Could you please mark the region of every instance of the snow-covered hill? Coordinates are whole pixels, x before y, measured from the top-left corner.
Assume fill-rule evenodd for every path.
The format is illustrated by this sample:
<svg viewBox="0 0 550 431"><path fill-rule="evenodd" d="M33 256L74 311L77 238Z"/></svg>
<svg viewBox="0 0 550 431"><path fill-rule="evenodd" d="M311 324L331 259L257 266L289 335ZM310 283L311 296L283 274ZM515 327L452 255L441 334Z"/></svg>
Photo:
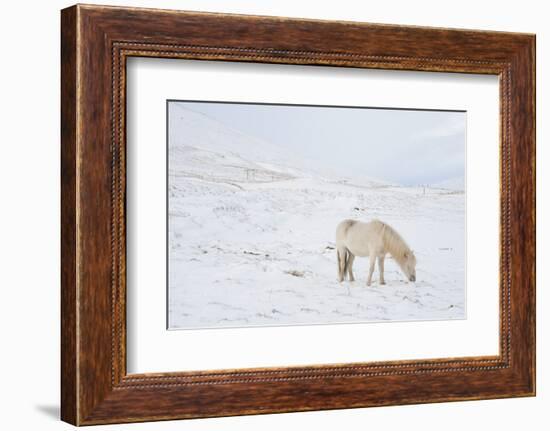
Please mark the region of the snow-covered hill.
<svg viewBox="0 0 550 431"><path fill-rule="evenodd" d="M309 160L299 157L280 147L245 134L201 113L190 110L177 103L170 103L169 143L169 170L173 173L204 171L211 175L212 171L230 173L235 181L252 182L268 180L273 176L280 179L293 177L306 178L319 177L330 178L334 181L353 182L370 186L384 186L388 184L365 175L351 179L342 178L328 167L319 165L315 160Z"/></svg>
<svg viewBox="0 0 550 431"><path fill-rule="evenodd" d="M344 178L306 161L298 159L276 146L245 135L201 114L171 103L169 153L169 323L171 329L184 328L332 323L399 320L459 319L465 317L464 212L464 194L452 194L434 189L427 193L421 189L400 187L368 178ZM364 220L379 218L397 229L412 247L418 259L416 284L407 282L391 258L386 259L386 285L366 287L367 258L355 259L356 282L337 283L334 238L335 226L346 217Z"/></svg>
<svg viewBox="0 0 550 431"><path fill-rule="evenodd" d="M464 176L460 176L462 177L457 177L448 179L431 185L431 187L445 189L455 191L465 191L465 180Z"/></svg>

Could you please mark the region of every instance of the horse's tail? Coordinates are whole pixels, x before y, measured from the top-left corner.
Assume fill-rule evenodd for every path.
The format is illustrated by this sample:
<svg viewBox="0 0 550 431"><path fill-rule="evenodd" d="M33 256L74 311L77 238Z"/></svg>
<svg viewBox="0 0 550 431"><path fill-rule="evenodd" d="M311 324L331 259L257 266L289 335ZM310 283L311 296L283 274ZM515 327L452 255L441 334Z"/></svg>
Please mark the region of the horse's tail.
<svg viewBox="0 0 550 431"><path fill-rule="evenodd" d="M349 250L345 245L349 229L354 226L357 222L356 220L346 219L339 223L336 230L336 244L338 260L338 270L339 280L342 281L345 279L350 263L351 252Z"/></svg>
<svg viewBox="0 0 550 431"><path fill-rule="evenodd" d="M340 255L340 249L338 248L336 249L337 259L337 267L338 279L340 282L343 281L342 261L342 257Z"/></svg>
<svg viewBox="0 0 550 431"><path fill-rule="evenodd" d="M349 263L349 250L345 247L337 247L337 255L338 273L339 281L343 281L347 272Z"/></svg>
<svg viewBox="0 0 550 431"><path fill-rule="evenodd" d="M350 252L346 247L345 251L344 266L344 277L348 272L348 270L350 262Z"/></svg>

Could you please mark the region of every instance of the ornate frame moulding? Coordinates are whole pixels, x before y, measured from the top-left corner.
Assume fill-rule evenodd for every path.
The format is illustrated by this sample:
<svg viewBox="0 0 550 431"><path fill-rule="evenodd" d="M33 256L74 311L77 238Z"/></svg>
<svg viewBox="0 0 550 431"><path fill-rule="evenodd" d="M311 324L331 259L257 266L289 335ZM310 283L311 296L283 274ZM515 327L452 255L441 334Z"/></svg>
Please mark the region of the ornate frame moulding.
<svg viewBox="0 0 550 431"><path fill-rule="evenodd" d="M85 5L78 5L62 10L62 184L62 420L78 425L360 407L535 395L535 36L526 34L369 24ZM500 77L500 221L500 272L500 353L496 356L320 365L291 367L140 374L127 374L126 365L126 60L130 57L142 57L337 66L359 68L493 74Z"/></svg>

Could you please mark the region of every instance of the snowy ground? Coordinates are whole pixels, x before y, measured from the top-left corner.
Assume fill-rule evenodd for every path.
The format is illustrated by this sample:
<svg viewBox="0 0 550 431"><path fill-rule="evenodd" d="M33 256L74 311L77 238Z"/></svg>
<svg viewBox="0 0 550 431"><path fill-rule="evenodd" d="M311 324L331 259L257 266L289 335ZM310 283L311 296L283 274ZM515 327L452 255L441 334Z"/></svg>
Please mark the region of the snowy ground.
<svg viewBox="0 0 550 431"><path fill-rule="evenodd" d="M174 104L170 115L169 190L169 328L193 328L444 319L465 319L465 194L449 189L399 187L363 178L344 178L316 167L313 162L295 160L275 147L248 137L206 117L183 109ZM386 260L386 285L379 286L376 271L372 287L366 287L367 258L356 258L354 266L356 282L338 283L334 239L336 225L346 217L366 221L376 217L393 226L413 249L417 258L417 282L408 282L390 256Z"/></svg>

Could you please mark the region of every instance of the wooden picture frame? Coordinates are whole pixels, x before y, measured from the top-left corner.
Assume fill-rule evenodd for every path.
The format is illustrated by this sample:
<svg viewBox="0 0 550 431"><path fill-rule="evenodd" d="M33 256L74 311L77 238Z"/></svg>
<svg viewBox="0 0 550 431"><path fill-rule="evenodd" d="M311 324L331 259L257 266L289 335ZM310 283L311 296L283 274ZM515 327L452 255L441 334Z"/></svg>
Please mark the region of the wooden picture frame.
<svg viewBox="0 0 550 431"><path fill-rule="evenodd" d="M535 395L535 35L386 25L79 5L61 11L62 86L61 103L61 188L62 230L61 419L72 424L82 425L361 407L526 396ZM126 374L125 149L125 64L128 57L135 56L403 70L491 74L500 76L500 148L501 152L500 239L500 354L495 356L236 370L142 374Z"/></svg>

